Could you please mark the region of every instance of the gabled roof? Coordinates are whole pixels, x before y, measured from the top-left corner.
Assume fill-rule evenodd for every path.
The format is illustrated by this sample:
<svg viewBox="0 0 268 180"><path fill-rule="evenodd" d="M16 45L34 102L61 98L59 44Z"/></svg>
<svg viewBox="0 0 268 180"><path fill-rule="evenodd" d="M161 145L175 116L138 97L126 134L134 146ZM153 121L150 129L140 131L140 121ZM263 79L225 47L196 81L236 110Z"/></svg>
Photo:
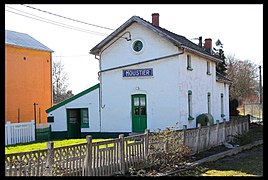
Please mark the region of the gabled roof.
<svg viewBox="0 0 268 180"><path fill-rule="evenodd" d="M56 105L51 107L45 111L47 112L45 113L48 113L68 103L88 93L100 87L100 84L99 83L95 85L75 95Z"/></svg>
<svg viewBox="0 0 268 180"><path fill-rule="evenodd" d="M5 33L5 44L26 48L27 48L44 51L55 52L49 48L38 41L29 35L25 33L22 33L9 30L6 30Z"/></svg>
<svg viewBox="0 0 268 180"><path fill-rule="evenodd" d="M97 55L98 55L101 49L108 43L116 37L123 31L133 23L138 23L157 33L161 36L167 39L171 42L176 46L180 48L184 48L192 52L208 58L211 60L218 62L219 62L223 61L218 57L208 52L202 47L201 47L189 40L183 36L173 33L159 26L155 26L151 23L143 19L138 16L133 16L123 24L98 44L90 50L90 54Z"/></svg>

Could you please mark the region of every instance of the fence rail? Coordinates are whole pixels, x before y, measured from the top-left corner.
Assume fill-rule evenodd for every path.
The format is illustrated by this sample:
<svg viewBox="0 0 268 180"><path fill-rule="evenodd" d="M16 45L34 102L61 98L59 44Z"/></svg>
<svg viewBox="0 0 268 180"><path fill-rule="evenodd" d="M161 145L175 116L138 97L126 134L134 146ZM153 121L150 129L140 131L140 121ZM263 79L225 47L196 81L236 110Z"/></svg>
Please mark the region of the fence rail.
<svg viewBox="0 0 268 180"><path fill-rule="evenodd" d="M13 144L24 143L32 142L38 140L50 140L51 136L51 125L47 124L36 124L36 128L34 120L30 121L32 122L12 123L11 123L8 121L5 125L5 145L9 145Z"/></svg>
<svg viewBox="0 0 268 180"><path fill-rule="evenodd" d="M5 125L5 145L15 144L20 143L24 143L28 142L35 141L35 131L34 120L30 121L32 122L16 123L12 123L12 124L8 121Z"/></svg>
<svg viewBox="0 0 268 180"><path fill-rule="evenodd" d="M122 134L117 138L111 140L96 142L92 142L92 138L90 135L86 137L87 142L85 143L69 146L54 148L54 142L48 142L46 150L35 151L5 155L5 172L6 176L108 176L116 174L123 174L131 167L136 168L148 166L148 156L149 146L154 145L161 145L162 142L153 142L149 140L150 134L147 129L145 133L126 137ZM249 130L249 122L247 117L238 118L232 117L231 121L219 123L218 121L215 125L202 126L198 126L198 128L188 129L185 125L183 130L179 130L180 134L177 138L181 138L184 144L192 149L194 154L218 145L226 141L231 141L232 135L241 134Z"/></svg>

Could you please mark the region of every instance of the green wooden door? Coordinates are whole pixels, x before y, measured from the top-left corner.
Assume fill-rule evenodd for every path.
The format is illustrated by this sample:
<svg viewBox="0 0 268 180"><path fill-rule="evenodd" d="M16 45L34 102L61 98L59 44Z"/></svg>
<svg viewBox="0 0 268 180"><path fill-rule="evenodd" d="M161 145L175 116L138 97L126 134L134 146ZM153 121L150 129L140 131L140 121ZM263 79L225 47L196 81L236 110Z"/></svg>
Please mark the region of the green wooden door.
<svg viewBox="0 0 268 180"><path fill-rule="evenodd" d="M136 95L132 95L132 132L144 132L147 127L147 119L146 102L146 95L142 94L134 94Z"/></svg>
<svg viewBox="0 0 268 180"><path fill-rule="evenodd" d="M80 109L67 109L67 122L68 138L80 138L81 136L81 114Z"/></svg>

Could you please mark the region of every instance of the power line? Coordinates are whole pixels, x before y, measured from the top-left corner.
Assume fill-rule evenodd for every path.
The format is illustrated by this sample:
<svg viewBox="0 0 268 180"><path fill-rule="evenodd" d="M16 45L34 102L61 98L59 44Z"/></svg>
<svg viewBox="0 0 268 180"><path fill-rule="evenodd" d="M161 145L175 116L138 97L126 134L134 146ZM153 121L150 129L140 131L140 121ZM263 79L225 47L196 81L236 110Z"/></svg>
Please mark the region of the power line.
<svg viewBox="0 0 268 180"><path fill-rule="evenodd" d="M61 23L51 20L35 15L29 13L23 12L25 11L17 10L17 9L6 6L7 7L23 13L31 15L32 17L18 13L8 10L4 10L8 12L9 12L22 16L36 20L48 23L59 26L74 30L76 30L82 32L89 33L97 35L105 36L109 34L97 32L96 31L92 31L84 29L69 25L67 25L63 23ZM127 40L130 38L124 37L120 37L118 38L122 38ZM33 18L36 17L37 17L41 19ZM118 37L119 36L112 36L114 37ZM47 22L50 21L52 22ZM48 20L46 21L44 20Z"/></svg>
<svg viewBox="0 0 268 180"><path fill-rule="evenodd" d="M57 55L54 56L53 54L53 57L78 57L85 56L89 56L90 54L86 55L67 55L69 56L65 55L61 55L55 56Z"/></svg>
<svg viewBox="0 0 268 180"><path fill-rule="evenodd" d="M78 20L70 18L63 16L53 13L46 11L33 7L29 6L30 5L20 4L29 8L31 8L35 10L37 10L41 12L48 13L48 14L56 16L70 20L81 23L93 26L100 28L111 30L115 30L107 27L106 27L93 24L92 24Z"/></svg>
<svg viewBox="0 0 268 180"><path fill-rule="evenodd" d="M108 34L92 31L80 28L74 26L68 25L54 21L44 18L28 13L22 11L23 13L31 15L32 17L19 13L8 10L5 10L5 11L16 14L22 16L36 20L44 22L55 25L63 27L70 29L76 30L82 32L89 33L97 35L105 36L108 35ZM18 9L17 11L19 11ZM38 19L39 18L41 19Z"/></svg>

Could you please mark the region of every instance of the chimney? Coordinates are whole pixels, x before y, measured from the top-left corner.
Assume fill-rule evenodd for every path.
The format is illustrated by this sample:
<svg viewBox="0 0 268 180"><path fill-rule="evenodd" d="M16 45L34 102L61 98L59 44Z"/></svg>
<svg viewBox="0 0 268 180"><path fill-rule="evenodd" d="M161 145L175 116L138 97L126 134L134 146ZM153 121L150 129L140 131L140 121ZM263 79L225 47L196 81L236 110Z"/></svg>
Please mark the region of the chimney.
<svg viewBox="0 0 268 180"><path fill-rule="evenodd" d="M206 40L205 38L205 42L204 47L207 52L212 53L212 39L211 38L207 38Z"/></svg>
<svg viewBox="0 0 268 180"><path fill-rule="evenodd" d="M199 42L198 46L202 47L202 36L199 37Z"/></svg>
<svg viewBox="0 0 268 180"><path fill-rule="evenodd" d="M159 26L159 13L153 13L152 16L152 24L155 26Z"/></svg>

